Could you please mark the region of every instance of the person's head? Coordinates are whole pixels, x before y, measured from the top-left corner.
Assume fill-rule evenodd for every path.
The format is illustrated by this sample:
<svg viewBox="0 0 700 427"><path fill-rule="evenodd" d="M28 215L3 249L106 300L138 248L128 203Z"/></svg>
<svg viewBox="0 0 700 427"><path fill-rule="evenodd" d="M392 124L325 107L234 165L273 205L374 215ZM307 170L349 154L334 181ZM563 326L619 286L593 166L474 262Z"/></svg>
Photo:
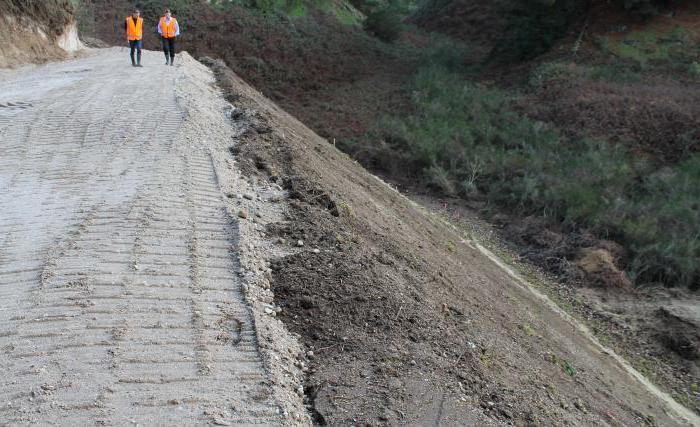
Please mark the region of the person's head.
<svg viewBox="0 0 700 427"><path fill-rule="evenodd" d="M133 9L132 14L133 17L138 18L140 15L140 10L138 8L134 8L136 9Z"/></svg>
<svg viewBox="0 0 700 427"><path fill-rule="evenodd" d="M167 18L170 18L171 16L171 10L168 8L166 8L164 12L164 16Z"/></svg>

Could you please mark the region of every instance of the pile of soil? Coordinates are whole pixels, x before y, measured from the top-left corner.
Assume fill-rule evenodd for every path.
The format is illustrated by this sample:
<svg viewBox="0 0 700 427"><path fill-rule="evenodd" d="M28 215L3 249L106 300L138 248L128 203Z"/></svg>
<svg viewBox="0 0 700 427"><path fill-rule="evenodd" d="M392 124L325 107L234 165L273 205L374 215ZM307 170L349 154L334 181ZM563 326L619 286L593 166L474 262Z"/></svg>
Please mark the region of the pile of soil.
<svg viewBox="0 0 700 427"><path fill-rule="evenodd" d="M209 61L225 94L238 110L232 115L253 123L234 151L245 173L283 184L290 196L286 220L269 226L267 233L305 249L277 258L271 266L275 303L283 310L278 314L292 332L299 334L308 352L310 367L305 389L307 400L318 424L340 425L413 424L602 424L606 423L641 424L651 419L674 425L657 400L608 358L602 357L596 347L567 321L514 281L509 274L471 245L467 237L436 217L422 211L244 83L220 62Z"/></svg>

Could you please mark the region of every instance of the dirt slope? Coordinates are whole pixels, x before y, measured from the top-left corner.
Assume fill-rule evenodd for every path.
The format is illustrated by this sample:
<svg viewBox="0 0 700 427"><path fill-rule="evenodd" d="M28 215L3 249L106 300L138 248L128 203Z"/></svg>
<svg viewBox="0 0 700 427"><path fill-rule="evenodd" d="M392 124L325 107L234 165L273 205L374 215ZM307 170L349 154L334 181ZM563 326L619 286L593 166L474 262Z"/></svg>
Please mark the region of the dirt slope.
<svg viewBox="0 0 700 427"><path fill-rule="evenodd" d="M406 424L481 425L511 423L518 425L640 425L644 424L681 425L698 422L697 418L681 409L688 418L684 421L610 356L556 310L549 307L471 243L467 236L433 216L426 214L255 91L220 63L210 61L229 100L235 105L234 122L246 129L234 152L250 178L283 184L291 196L284 221L266 224L270 237L277 237L271 277L279 314L291 330L299 334L309 352L306 394L317 424Z"/></svg>

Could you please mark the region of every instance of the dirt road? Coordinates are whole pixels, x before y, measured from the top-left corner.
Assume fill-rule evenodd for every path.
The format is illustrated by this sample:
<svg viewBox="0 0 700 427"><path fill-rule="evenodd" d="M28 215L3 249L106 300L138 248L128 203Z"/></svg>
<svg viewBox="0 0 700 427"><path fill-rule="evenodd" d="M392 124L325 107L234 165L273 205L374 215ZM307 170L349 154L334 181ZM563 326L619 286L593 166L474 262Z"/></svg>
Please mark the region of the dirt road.
<svg viewBox="0 0 700 427"><path fill-rule="evenodd" d="M126 51L113 48L76 60L0 75L0 308L0 424L55 423L66 425L111 424L144 424L177 425L205 422L221 424L273 424L280 421L261 360L250 313L242 295L235 250L237 229L226 210L210 154L203 148L192 149L180 129L188 114L176 98L176 82L184 76L180 67L165 67L160 53L145 52L143 69L131 68Z"/></svg>

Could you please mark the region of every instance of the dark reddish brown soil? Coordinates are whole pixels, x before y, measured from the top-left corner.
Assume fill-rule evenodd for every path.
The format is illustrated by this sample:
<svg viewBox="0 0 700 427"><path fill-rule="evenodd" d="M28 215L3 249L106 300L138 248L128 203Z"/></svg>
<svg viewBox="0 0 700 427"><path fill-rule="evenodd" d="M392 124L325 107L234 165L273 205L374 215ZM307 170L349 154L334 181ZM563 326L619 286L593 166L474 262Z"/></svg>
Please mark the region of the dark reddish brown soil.
<svg viewBox="0 0 700 427"><path fill-rule="evenodd" d="M624 84L571 79L550 84L520 102L520 111L537 120L554 123L573 139L579 139L584 137L603 138L614 143L620 143L630 151L646 156L649 160L673 163L685 159L690 154L700 150L700 95L697 84L685 83L644 76L645 83Z"/></svg>

